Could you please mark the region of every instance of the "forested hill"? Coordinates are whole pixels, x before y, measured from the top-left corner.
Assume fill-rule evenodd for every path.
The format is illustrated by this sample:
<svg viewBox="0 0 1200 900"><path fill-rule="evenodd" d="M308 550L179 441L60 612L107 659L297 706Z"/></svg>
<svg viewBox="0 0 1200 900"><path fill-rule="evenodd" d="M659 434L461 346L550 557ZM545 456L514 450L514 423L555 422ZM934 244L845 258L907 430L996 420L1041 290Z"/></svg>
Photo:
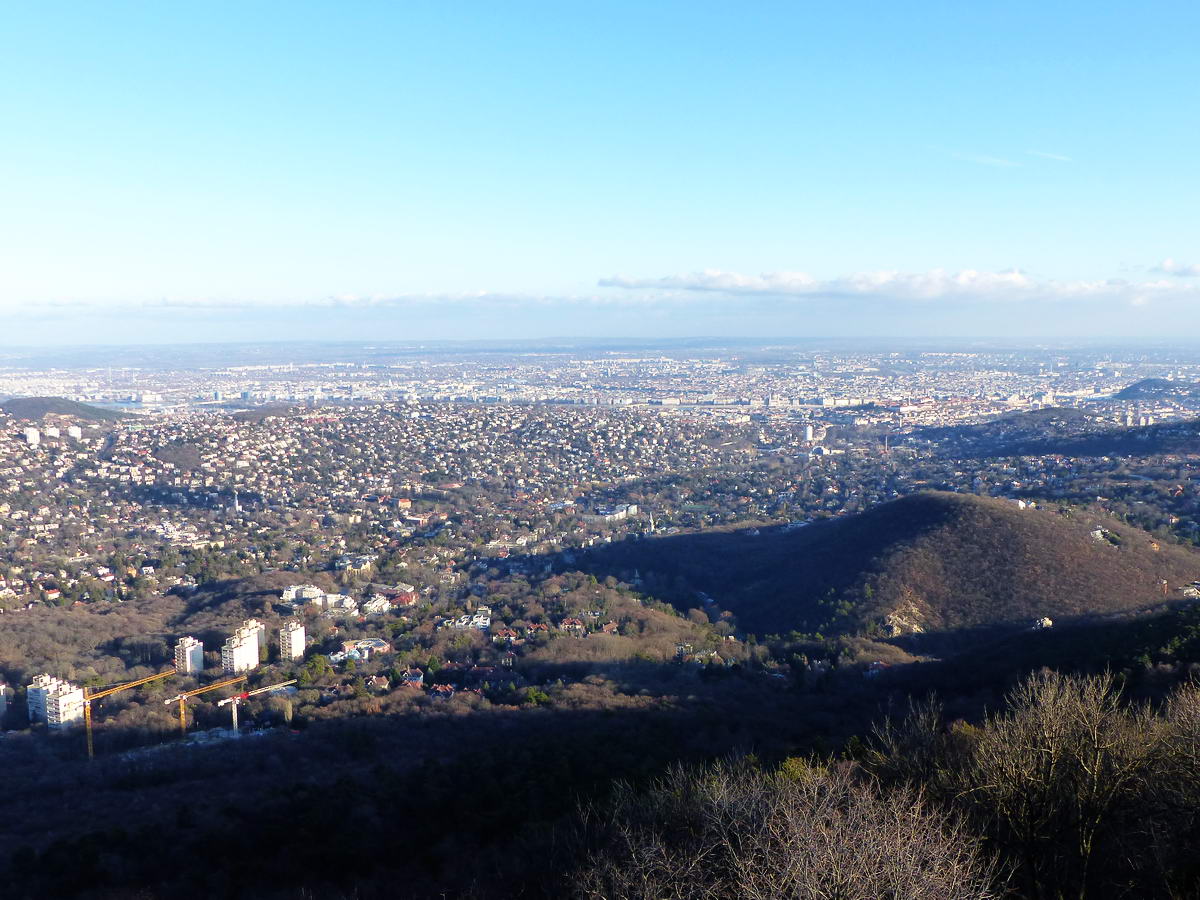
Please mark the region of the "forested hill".
<svg viewBox="0 0 1200 900"><path fill-rule="evenodd" d="M1148 400L1160 400L1170 398L1191 398L1200 397L1200 384L1175 381L1159 378L1147 378L1131 384L1114 395L1114 399L1143 401Z"/></svg>
<svg viewBox="0 0 1200 900"><path fill-rule="evenodd" d="M969 425L928 426L917 429L914 434L920 438L961 451L984 447L990 447L1052 437L1072 437L1094 430L1106 430L1107 424L1091 413L1075 408L1049 407L1043 409L1010 413L985 422Z"/></svg>
<svg viewBox="0 0 1200 900"><path fill-rule="evenodd" d="M1086 411L1070 408L1048 408L1039 410L1008 415L980 424L917 429L913 436L936 445L945 457L954 459L1025 455L1102 456L1200 452L1200 422L1194 420L1178 421L1133 427L1117 426Z"/></svg>
<svg viewBox="0 0 1200 900"><path fill-rule="evenodd" d="M104 409L56 397L23 397L8 400L0 405L0 410L15 418L35 421L43 419L48 415L55 415L89 421L106 422L116 421L125 417L123 413Z"/></svg>
<svg viewBox="0 0 1200 900"><path fill-rule="evenodd" d="M1066 618L1139 608L1180 596L1180 588L1200 577L1200 555L1175 545L1160 545L1146 533L1084 510L1022 509L1014 502L932 491L902 498L853 516L801 527L681 535L615 545L598 553L596 564L639 575L646 591L681 605L700 606L704 594L736 615L742 627L758 633L867 633L880 636L951 631L1001 625L1026 627L1035 617Z"/></svg>
<svg viewBox="0 0 1200 900"><path fill-rule="evenodd" d="M1049 437L1014 444L1001 448L1000 455L1035 455L1056 454L1079 457L1120 456L1144 456L1161 454L1200 453L1200 420L1186 420L1134 427L1113 427L1100 431L1061 438Z"/></svg>

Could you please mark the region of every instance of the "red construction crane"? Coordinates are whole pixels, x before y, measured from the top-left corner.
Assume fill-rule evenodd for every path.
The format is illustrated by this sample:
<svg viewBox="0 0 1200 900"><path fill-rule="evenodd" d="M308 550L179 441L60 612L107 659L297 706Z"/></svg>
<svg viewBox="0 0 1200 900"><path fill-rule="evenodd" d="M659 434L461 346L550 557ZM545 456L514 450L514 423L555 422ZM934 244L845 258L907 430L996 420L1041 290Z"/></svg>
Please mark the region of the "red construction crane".
<svg viewBox="0 0 1200 900"><path fill-rule="evenodd" d="M246 674L182 693L163 702L168 705L175 702L179 703L179 718L181 733L186 734L186 700L191 697L238 683L247 679Z"/></svg>
<svg viewBox="0 0 1200 900"><path fill-rule="evenodd" d="M239 693L218 702L217 706L231 705L232 729L235 737L238 733L238 707L242 701L256 695L270 692L296 683L296 678L288 681L275 684L250 691Z"/></svg>

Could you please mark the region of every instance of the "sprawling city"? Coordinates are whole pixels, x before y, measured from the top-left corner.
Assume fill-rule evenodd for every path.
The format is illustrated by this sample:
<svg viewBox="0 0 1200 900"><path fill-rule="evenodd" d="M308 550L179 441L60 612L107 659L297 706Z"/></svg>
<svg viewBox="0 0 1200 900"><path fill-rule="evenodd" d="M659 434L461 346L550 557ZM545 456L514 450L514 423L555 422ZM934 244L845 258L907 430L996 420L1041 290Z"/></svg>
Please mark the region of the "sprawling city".
<svg viewBox="0 0 1200 900"><path fill-rule="evenodd" d="M549 718L625 714L728 731L706 739L721 752L836 749L890 697L936 687L965 712L981 700L982 685L1020 667L1002 648L1108 623L1174 615L1195 634L1200 582L1200 473L1200 354L1172 348L1002 347L885 350L744 342L606 349L360 348L368 362L321 361L353 347L256 347L279 360L241 367L218 362L246 349L210 347L211 364L165 368L155 364L70 368L10 359L0 373L7 399L0 406L0 665L4 718L0 757L36 809L14 822L6 840L48 854L28 840L69 802L84 833L121 808L105 784L99 808L77 798L117 776L171 783L195 766L258 767L281 754L313 767L343 741L403 740L404 770L443 761L466 725L541 735ZM991 532L1015 554L1030 541L1012 515L1098 560L1046 561L1048 584L977 598L946 596L924 576L896 572L903 545L934 526ZM1094 565L1096 578L1131 593L1109 597L1086 576L1063 597L1056 566ZM1139 645L1123 652L1159 669L1180 659L1174 650ZM343 763L303 774L303 781L333 790ZM847 559L881 540L891 547L872 559ZM942 509L950 496L968 497L976 507ZM977 674L965 678L959 668L974 655ZM135 818L141 792L122 798ZM1000 576L1013 559L986 562Z"/></svg>
<svg viewBox="0 0 1200 900"><path fill-rule="evenodd" d="M1195 119L1200 5L1179 0L937 3L455 2L62 3L9 5L1 29L0 157L0 897L21 900L1200 900L1200 149Z"/></svg>

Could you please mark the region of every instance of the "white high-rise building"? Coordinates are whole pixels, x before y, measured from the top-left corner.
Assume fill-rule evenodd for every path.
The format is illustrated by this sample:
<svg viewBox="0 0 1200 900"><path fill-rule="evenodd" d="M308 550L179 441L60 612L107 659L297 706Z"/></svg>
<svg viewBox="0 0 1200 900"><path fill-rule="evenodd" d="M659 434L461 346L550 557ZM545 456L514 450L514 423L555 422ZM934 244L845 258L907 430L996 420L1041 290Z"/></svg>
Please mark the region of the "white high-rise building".
<svg viewBox="0 0 1200 900"><path fill-rule="evenodd" d="M76 426L68 426L67 431L68 437L77 440L82 439L82 430L80 426Z"/></svg>
<svg viewBox="0 0 1200 900"><path fill-rule="evenodd" d="M255 669L259 665L258 636L255 630L241 627L223 644L221 652L223 671L228 674L238 674Z"/></svg>
<svg viewBox="0 0 1200 900"><path fill-rule="evenodd" d="M279 631L279 637L280 657L281 661L288 662L303 658L305 650L306 635L304 626L300 621L292 620L285 624Z"/></svg>
<svg viewBox="0 0 1200 900"><path fill-rule="evenodd" d="M66 684L66 682L48 674L43 673L35 677L27 687L27 708L30 722L47 721L47 699L50 694Z"/></svg>
<svg viewBox="0 0 1200 900"><path fill-rule="evenodd" d="M243 621L242 628L253 632L256 640L258 649L260 654L267 649L268 645L267 630L266 625L253 618ZM261 661L261 654L259 658Z"/></svg>
<svg viewBox="0 0 1200 900"><path fill-rule="evenodd" d="M179 639L175 647L174 654L176 671L180 674L192 674L204 670L204 653L203 644L192 636L186 636Z"/></svg>
<svg viewBox="0 0 1200 900"><path fill-rule="evenodd" d="M32 447L37 447L40 443L40 431L35 427L27 427L22 431L27 444Z"/></svg>
<svg viewBox="0 0 1200 900"><path fill-rule="evenodd" d="M84 693L82 688L64 682L46 697L46 718L48 727L54 729L63 729L82 722L84 718Z"/></svg>
<svg viewBox="0 0 1200 900"><path fill-rule="evenodd" d="M44 435L48 438L59 438L61 433L59 428L56 426L47 426L44 430Z"/></svg>

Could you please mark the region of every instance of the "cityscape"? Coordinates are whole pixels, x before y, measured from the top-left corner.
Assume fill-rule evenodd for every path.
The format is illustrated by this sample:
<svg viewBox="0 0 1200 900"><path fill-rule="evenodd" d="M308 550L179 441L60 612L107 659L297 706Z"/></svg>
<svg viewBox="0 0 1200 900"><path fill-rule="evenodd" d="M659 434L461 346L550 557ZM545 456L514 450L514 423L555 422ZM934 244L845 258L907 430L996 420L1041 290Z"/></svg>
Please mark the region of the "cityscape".
<svg viewBox="0 0 1200 900"><path fill-rule="evenodd" d="M1200 3L808 3L322 3L87 4L8 6L0 33L5 134L0 159L0 896L20 900L1195 900L1200 892L1200 173L1195 119Z"/></svg>
<svg viewBox="0 0 1200 900"><path fill-rule="evenodd" d="M250 371L128 369L99 385L95 369L7 369L0 452L0 607L9 619L89 615L117 604L206 596L237 579L259 579L252 601L202 620L208 640L166 631L170 620L156 615L139 664L99 646L62 666L61 655L5 646L0 664L29 678L2 691L8 703L21 691L29 724L61 730L83 723L88 690L145 677L173 662L175 678L240 675L265 665L282 678L309 656L341 686L296 698L334 710L343 693L445 699L462 690L493 701L529 689L531 668L562 651L557 639L629 635L643 582L638 573L604 604L533 599L530 582L570 569L594 548L714 528L793 528L862 512L878 504L934 488L1025 503L1086 500L1094 510L1188 543L1200 542L1194 457L1200 402L1200 359L1165 348L1118 357L1107 349L863 352L744 346L596 356L530 351L509 365L485 348L428 362L263 364ZM711 596L698 594L698 620L711 625L706 637L659 643L658 658L779 669ZM1132 440L1159 466L1148 476L1117 455ZM809 663L818 669L849 658L840 651ZM1198 593L1189 582L1164 587L1182 597ZM19 395L54 388L60 399ZM25 721L14 703L8 723Z"/></svg>

